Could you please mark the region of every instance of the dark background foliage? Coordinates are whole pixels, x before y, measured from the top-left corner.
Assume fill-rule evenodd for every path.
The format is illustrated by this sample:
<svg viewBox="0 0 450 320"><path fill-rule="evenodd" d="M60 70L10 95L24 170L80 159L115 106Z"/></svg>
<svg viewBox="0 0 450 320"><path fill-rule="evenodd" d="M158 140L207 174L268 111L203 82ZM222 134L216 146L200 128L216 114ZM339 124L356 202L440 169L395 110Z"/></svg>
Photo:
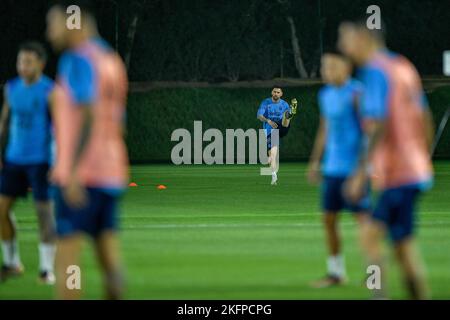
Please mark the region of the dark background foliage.
<svg viewBox="0 0 450 320"><path fill-rule="evenodd" d="M432 0L271 0L136 0L128 1L98 0L95 4L101 33L124 57L128 54L130 58L129 76L132 81L207 81L211 82L268 79L276 77L297 77L291 42L291 34L286 18L290 15L294 21L305 67L309 77L317 77L321 50L335 46L337 25L344 19L365 16L368 5L375 4L380 5L382 17L388 28L388 44L394 50L404 54L416 64L422 75L440 75L442 71L442 52L450 47L450 1ZM0 62L0 83L15 74L15 58L18 45L26 39L38 39L44 42L45 16L50 0L2 0L0 18L0 43L1 47ZM56 57L52 56L46 72L54 74ZM130 27L135 18L136 30L133 40L129 39Z"/></svg>

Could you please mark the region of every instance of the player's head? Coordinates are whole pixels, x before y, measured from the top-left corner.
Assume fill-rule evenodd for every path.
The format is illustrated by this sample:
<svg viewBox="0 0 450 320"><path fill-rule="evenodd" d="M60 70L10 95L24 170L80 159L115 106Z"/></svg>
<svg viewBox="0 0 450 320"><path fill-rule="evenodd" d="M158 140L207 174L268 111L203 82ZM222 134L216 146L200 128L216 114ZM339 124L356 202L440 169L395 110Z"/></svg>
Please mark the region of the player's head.
<svg viewBox="0 0 450 320"><path fill-rule="evenodd" d="M358 65L362 65L368 62L372 56L374 52L378 51L381 48L385 47L385 36L386 28L383 22L380 29L369 29L366 24L366 20L359 20L355 22L344 22L340 25L339 30L338 47L343 53L353 60L354 63Z"/></svg>
<svg viewBox="0 0 450 320"><path fill-rule="evenodd" d="M283 91L281 87L282 86L275 85L272 90L272 98L275 102L279 100L280 100L283 95Z"/></svg>
<svg viewBox="0 0 450 320"><path fill-rule="evenodd" d="M58 1L51 6L47 14L47 26L46 35L53 48L57 51L61 51L78 43L96 34L97 32L97 27L93 7L90 1L74 0L70 0L66 1Z"/></svg>
<svg viewBox="0 0 450 320"><path fill-rule="evenodd" d="M335 51L330 51L325 53L324 53L321 59L321 76L325 83L336 85L340 85L346 82L349 77L350 77L352 69L352 65L349 59L340 53Z"/></svg>
<svg viewBox="0 0 450 320"><path fill-rule="evenodd" d="M17 71L20 77L28 81L32 81L39 77L43 70L45 66L47 58L47 54L45 49L43 45L38 42L31 41L22 43L20 46L18 51L17 62Z"/></svg>

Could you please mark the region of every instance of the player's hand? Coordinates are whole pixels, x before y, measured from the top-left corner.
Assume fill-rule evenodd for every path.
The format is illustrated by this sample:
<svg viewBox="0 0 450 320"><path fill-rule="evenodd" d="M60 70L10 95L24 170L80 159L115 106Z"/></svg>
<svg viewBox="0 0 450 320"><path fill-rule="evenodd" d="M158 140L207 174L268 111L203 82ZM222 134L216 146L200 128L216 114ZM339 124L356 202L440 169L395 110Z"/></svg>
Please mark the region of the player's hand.
<svg viewBox="0 0 450 320"><path fill-rule="evenodd" d="M368 178L366 173L365 172L365 171L360 169L354 176L345 182L344 189L344 193L347 199L352 203L357 203L364 195L365 191L365 187L367 183Z"/></svg>
<svg viewBox="0 0 450 320"><path fill-rule="evenodd" d="M70 179L70 180L69 184L65 187L63 192L64 194L64 198L68 205L74 208L82 208L86 206L87 204L87 197L85 188L81 184L78 179L74 176Z"/></svg>
<svg viewBox="0 0 450 320"><path fill-rule="evenodd" d="M308 167L307 171L307 175L308 181L312 184L317 184L319 183L321 179L320 168L320 163L316 162L311 162Z"/></svg>
<svg viewBox="0 0 450 320"><path fill-rule="evenodd" d="M278 127L277 123L273 122L272 120L268 120L267 122L273 129L277 129Z"/></svg>

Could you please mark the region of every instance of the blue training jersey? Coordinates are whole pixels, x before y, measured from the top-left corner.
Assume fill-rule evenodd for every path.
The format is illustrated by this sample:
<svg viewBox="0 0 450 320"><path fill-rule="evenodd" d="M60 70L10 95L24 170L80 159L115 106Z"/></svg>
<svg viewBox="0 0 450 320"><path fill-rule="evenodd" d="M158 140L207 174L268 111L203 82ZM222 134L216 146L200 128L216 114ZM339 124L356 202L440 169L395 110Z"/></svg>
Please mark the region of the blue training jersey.
<svg viewBox="0 0 450 320"><path fill-rule="evenodd" d="M263 115L266 118L277 123L280 127L283 117L284 113L290 109L289 104L285 100L281 99L277 102L273 102L272 98L266 98L261 104L257 112L257 116ZM269 135L272 128L267 122L263 122L263 127L265 130L267 135Z"/></svg>
<svg viewBox="0 0 450 320"><path fill-rule="evenodd" d="M6 97L10 112L9 137L6 149L5 160L14 164L25 165L47 163L51 164L51 145L52 141L51 124L51 120L49 106L49 96L53 88L53 81L49 78L43 75L34 84L28 84L20 77L11 80L6 83Z"/></svg>
<svg viewBox="0 0 450 320"><path fill-rule="evenodd" d="M361 115L363 119L386 120L388 113L389 97L392 93L392 86L390 83L387 73L378 65L374 61L370 61L365 65L359 68L356 75L357 79L363 83L365 89L361 101ZM424 109L428 107L428 102L425 94L423 91L420 96L416 97L421 100L416 103ZM382 50L378 54L394 59L399 57L397 54L388 50Z"/></svg>
<svg viewBox="0 0 450 320"><path fill-rule="evenodd" d="M326 85L320 90L318 98L321 115L325 121L326 127L325 150L322 165L322 171L325 176L338 177L346 177L354 172L358 163L358 157L363 136L359 117L355 105L356 97L362 93L362 85L355 80L351 79L341 86Z"/></svg>
<svg viewBox="0 0 450 320"><path fill-rule="evenodd" d="M79 50L69 50L62 55L58 65L58 78L66 84L72 99L76 105L81 105L88 106L92 104L97 96L98 84L98 80L93 63L86 55L79 52ZM93 43L107 51L111 50L108 44L101 38L94 38L88 41L89 43Z"/></svg>

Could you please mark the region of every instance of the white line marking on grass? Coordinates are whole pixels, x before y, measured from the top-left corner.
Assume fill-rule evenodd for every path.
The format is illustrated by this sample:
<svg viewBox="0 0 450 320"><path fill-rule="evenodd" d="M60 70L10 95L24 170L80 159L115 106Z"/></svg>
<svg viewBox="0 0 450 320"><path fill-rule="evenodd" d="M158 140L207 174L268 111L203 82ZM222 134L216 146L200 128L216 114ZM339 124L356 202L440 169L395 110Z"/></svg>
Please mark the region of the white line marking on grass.
<svg viewBox="0 0 450 320"><path fill-rule="evenodd" d="M286 217L308 217L312 216L314 217L319 216L319 217L323 214L320 212L302 212L300 213L282 213L270 214L264 213L242 214L227 214L229 213L210 215L200 215L192 213L180 215L180 214L151 215L138 215L126 214L124 219L138 219L142 218L149 219L182 219L186 218L191 219L206 219L213 218L211 219L225 218L223 219L232 218L268 218L273 217L277 218ZM420 212L419 215L425 215L423 216L433 215L437 215L450 216L449 212Z"/></svg>
<svg viewBox="0 0 450 320"><path fill-rule="evenodd" d="M265 227L263 228L272 227L292 228L317 227L321 227L324 225L321 223L280 223L276 224L272 223L232 223L228 224L224 223L201 223L199 224L150 224L132 225L128 225L122 226L122 229L173 229L188 228L192 229L199 228L199 229L203 228L246 228ZM450 226L450 222L447 221L443 222L438 222L424 222L417 224L420 226L431 226L446 225ZM356 226L356 222L340 222L340 226Z"/></svg>
<svg viewBox="0 0 450 320"><path fill-rule="evenodd" d="M133 230L156 229L215 229L224 229L228 228L232 229L247 228L299 228L312 227L314 228L323 227L323 223L228 223L210 223L188 224L163 223L161 224L138 224L140 225L125 224L120 227L120 230ZM450 221L435 221L433 222L422 222L418 224L419 227L442 226L450 226ZM18 228L21 231L33 231L37 230L37 226L27 226ZM341 222L340 226L356 226L356 222Z"/></svg>
<svg viewBox="0 0 450 320"><path fill-rule="evenodd" d="M314 213L301 213L269 214L261 213L247 214L228 214L206 215L197 215L195 214L177 215L126 215L126 219L133 218L166 219L187 218L191 219L208 218L248 218L282 217L293 217L316 216L321 214L316 212Z"/></svg>
<svg viewBox="0 0 450 320"><path fill-rule="evenodd" d="M123 226L122 229L168 229L189 228L193 229L198 228L240 228L271 227L284 227L282 228L291 227L320 227L323 225L320 223L301 223L279 224L269 224L271 223L263 224L248 224L244 223L240 224L217 224L213 223L211 224L151 224L135 225L131 225ZM348 226L353 225L356 223L341 223L341 225Z"/></svg>

